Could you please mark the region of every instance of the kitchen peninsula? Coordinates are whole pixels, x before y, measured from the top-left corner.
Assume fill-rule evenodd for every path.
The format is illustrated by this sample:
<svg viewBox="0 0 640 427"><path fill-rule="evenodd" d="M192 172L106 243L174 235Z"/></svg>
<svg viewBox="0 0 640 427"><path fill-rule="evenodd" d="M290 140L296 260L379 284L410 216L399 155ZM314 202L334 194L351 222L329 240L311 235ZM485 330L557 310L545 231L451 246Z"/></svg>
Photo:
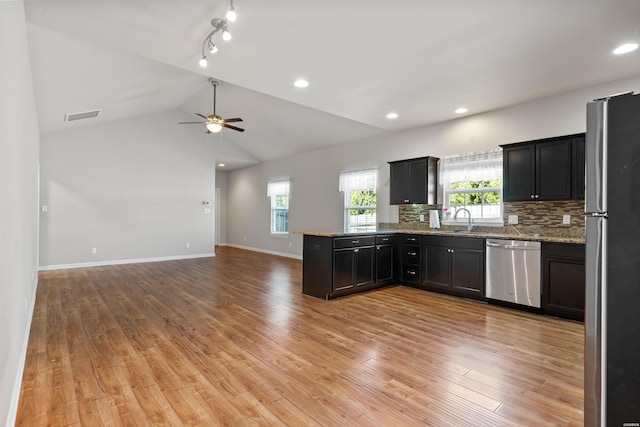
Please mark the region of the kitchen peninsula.
<svg viewBox="0 0 640 427"><path fill-rule="evenodd" d="M584 308L584 237L531 234L518 232L515 228L479 227L471 232L446 226L443 230L417 229L386 229L368 233L350 233L342 231L299 231L295 233L304 234L303 253L303 276L302 293L327 300L393 284L398 284L485 301L485 239L502 239L541 242L543 248L542 277L542 312L581 321Z"/></svg>

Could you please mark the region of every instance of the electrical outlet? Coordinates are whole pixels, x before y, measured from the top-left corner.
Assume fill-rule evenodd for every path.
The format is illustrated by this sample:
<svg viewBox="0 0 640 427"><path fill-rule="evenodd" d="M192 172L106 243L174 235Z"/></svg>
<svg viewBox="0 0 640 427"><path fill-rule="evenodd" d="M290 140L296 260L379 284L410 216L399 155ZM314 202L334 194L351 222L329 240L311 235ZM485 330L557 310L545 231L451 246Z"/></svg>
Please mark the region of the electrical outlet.
<svg viewBox="0 0 640 427"><path fill-rule="evenodd" d="M289 247L292 247L292 242L289 242Z"/></svg>
<svg viewBox="0 0 640 427"><path fill-rule="evenodd" d="M93 247L95 248L92 248L91 253L93 254L97 254L97 248Z"/></svg>
<svg viewBox="0 0 640 427"><path fill-rule="evenodd" d="M420 222L424 222L425 220L425 216L424 214L420 214L419 217Z"/></svg>
<svg viewBox="0 0 640 427"><path fill-rule="evenodd" d="M190 248L190 242L186 242L185 244L185 248Z"/></svg>
<svg viewBox="0 0 640 427"><path fill-rule="evenodd" d="M508 215L508 224L515 225L519 224L518 223L518 216L516 215Z"/></svg>
<svg viewBox="0 0 640 427"><path fill-rule="evenodd" d="M208 214L212 213L211 212L211 208L203 208L203 213Z"/></svg>
<svg viewBox="0 0 640 427"><path fill-rule="evenodd" d="M563 215L563 224L566 225L570 225L571 223L571 215Z"/></svg>
<svg viewBox="0 0 640 427"><path fill-rule="evenodd" d="M48 212L48 205L42 205L42 209L41 207L42 212Z"/></svg>

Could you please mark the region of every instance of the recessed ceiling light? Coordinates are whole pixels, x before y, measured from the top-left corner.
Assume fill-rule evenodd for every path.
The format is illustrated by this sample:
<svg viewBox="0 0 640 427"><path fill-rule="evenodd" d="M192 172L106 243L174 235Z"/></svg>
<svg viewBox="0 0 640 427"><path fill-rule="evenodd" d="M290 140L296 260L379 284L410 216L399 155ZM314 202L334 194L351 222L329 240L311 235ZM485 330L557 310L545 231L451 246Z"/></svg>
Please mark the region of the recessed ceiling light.
<svg viewBox="0 0 640 427"><path fill-rule="evenodd" d="M294 86L300 88L305 88L309 86L309 82L307 80L303 79L299 79L294 82Z"/></svg>
<svg viewBox="0 0 640 427"><path fill-rule="evenodd" d="M620 46L613 50L613 54L619 55L621 54L625 54L633 51L637 49L638 48L638 44L634 43L627 43L629 44L624 44Z"/></svg>
<svg viewBox="0 0 640 427"><path fill-rule="evenodd" d="M394 119L398 118L398 114L394 112L391 112L386 115L387 120L388 119Z"/></svg>
<svg viewBox="0 0 640 427"><path fill-rule="evenodd" d="M219 163L218 165L219 167L223 167L226 165L223 163Z"/></svg>
<svg viewBox="0 0 640 427"><path fill-rule="evenodd" d="M461 107L455 110L456 115L457 114L463 114L469 111L468 110L468 109L464 107Z"/></svg>

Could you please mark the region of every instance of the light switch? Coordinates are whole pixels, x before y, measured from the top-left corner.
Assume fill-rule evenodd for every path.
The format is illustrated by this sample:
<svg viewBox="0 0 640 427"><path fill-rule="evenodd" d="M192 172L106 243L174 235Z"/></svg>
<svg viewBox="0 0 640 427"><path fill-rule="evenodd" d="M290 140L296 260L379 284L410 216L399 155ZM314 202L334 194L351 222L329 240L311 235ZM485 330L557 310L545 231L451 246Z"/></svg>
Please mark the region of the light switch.
<svg viewBox="0 0 640 427"><path fill-rule="evenodd" d="M42 212L48 212L48 205L42 205L42 209L41 207Z"/></svg>
<svg viewBox="0 0 640 427"><path fill-rule="evenodd" d="M568 225L572 224L571 223L571 215L563 215L563 224Z"/></svg>
<svg viewBox="0 0 640 427"><path fill-rule="evenodd" d="M203 213L208 214L212 213L211 212L211 209L209 208L203 208Z"/></svg>
<svg viewBox="0 0 640 427"><path fill-rule="evenodd" d="M508 224L515 225L519 224L518 223L518 215L508 215Z"/></svg>
<svg viewBox="0 0 640 427"><path fill-rule="evenodd" d="M424 222L425 221L425 217L424 214L420 214L419 217L420 222Z"/></svg>

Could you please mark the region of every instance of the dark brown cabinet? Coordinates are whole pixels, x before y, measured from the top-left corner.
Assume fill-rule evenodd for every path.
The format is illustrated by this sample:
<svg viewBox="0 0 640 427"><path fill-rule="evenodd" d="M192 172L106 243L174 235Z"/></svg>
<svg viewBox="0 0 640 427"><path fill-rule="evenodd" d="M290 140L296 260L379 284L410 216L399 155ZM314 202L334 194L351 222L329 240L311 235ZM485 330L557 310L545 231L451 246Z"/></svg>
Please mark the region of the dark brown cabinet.
<svg viewBox="0 0 640 427"><path fill-rule="evenodd" d="M419 285L421 281L421 258L420 235L402 235L401 238L400 250L401 266L401 274L400 274L402 282L415 285Z"/></svg>
<svg viewBox="0 0 640 427"><path fill-rule="evenodd" d="M505 202L524 201L563 200L584 198L584 134L579 134L513 144L503 145L503 197Z"/></svg>
<svg viewBox="0 0 640 427"><path fill-rule="evenodd" d="M577 244L544 243L543 248L543 269L542 273L543 287L543 308L545 313L560 317L584 321L585 293L585 245Z"/></svg>
<svg viewBox="0 0 640 427"><path fill-rule="evenodd" d="M337 297L373 288L387 284L393 281L394 271L394 241L392 235L378 236L372 234L344 237L330 237L305 235L303 242L303 277L302 290L304 294L324 299Z"/></svg>
<svg viewBox="0 0 640 427"><path fill-rule="evenodd" d="M572 199L579 200L584 200L585 196L585 135L584 134L576 136L572 140L572 151L573 157L572 164L573 166L572 171L573 175L572 179L573 183L572 190Z"/></svg>
<svg viewBox="0 0 640 427"><path fill-rule="evenodd" d="M424 157L413 159L390 162L390 204L394 205L403 204L437 204L437 164L439 159L434 157Z"/></svg>
<svg viewBox="0 0 640 427"><path fill-rule="evenodd" d="M426 288L484 300L485 266L485 239L441 236L422 236L423 270L423 280L422 285Z"/></svg>
<svg viewBox="0 0 640 427"><path fill-rule="evenodd" d="M394 269L396 253L395 244L395 237L391 235L386 235L382 236L376 236L375 259L376 272L375 277L376 284L380 284L393 281L394 277Z"/></svg>

